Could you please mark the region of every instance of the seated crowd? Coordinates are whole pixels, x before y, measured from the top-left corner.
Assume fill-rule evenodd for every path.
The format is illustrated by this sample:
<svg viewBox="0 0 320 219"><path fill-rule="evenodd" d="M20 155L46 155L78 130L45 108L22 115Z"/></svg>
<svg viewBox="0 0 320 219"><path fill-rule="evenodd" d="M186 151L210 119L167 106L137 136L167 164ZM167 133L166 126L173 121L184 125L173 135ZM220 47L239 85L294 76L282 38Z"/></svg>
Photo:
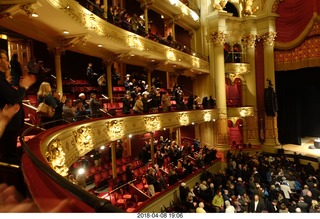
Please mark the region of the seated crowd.
<svg viewBox="0 0 320 219"><path fill-rule="evenodd" d="M171 32L166 38L157 33L147 33L146 35L145 28L145 21L143 17L137 15L136 13L132 14L128 13L126 9L122 8L118 5L112 5L106 10L107 12L105 14L105 5L101 4L101 1L99 0L92 2L88 0L77 0L81 5L86 8L94 14L105 20L110 23L122 28L126 30L147 38L159 43L166 45L183 52L190 54L192 54L191 48L179 43L172 37ZM148 25L149 25L149 30L151 29L150 26L151 21Z"/></svg>
<svg viewBox="0 0 320 219"><path fill-rule="evenodd" d="M291 161L284 155L277 157L269 156L262 153L251 156L240 151L233 155L229 152L226 171L222 170L215 174L204 170L200 178L202 180L194 185L187 186L184 182L180 186L180 202L166 208L165 211L192 212L204 213L206 212L229 213L241 213L245 212L252 213L290 213L308 213L320 213L319 203L320 199L319 180L319 169L316 170L310 163L301 166L300 162Z"/></svg>

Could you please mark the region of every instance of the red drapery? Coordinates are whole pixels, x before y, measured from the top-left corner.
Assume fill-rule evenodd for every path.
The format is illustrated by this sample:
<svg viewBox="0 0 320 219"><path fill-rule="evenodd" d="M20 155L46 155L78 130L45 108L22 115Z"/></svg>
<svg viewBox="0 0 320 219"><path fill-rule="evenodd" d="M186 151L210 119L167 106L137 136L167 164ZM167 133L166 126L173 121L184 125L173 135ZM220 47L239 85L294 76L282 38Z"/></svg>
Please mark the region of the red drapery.
<svg viewBox="0 0 320 219"><path fill-rule="evenodd" d="M320 8L318 0L287 0L278 5L277 13L280 16L276 20L277 37L276 40L278 42L285 43L290 42L297 38L305 29L311 20L313 16L313 12L320 12Z"/></svg>

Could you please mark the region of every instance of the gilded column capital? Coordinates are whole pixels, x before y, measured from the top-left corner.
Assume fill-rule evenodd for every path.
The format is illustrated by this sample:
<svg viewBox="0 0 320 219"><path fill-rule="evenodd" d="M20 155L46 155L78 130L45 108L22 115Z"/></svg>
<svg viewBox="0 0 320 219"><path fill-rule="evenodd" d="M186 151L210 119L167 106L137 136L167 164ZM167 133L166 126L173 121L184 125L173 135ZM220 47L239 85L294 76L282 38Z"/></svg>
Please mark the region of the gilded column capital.
<svg viewBox="0 0 320 219"><path fill-rule="evenodd" d="M212 32L209 37L209 42L216 46L219 46L217 45L223 46L225 43L225 39L226 41L227 34L221 31L215 31L217 32Z"/></svg>
<svg viewBox="0 0 320 219"><path fill-rule="evenodd" d="M267 33L266 33L262 35L261 36L262 41L263 39L263 43L265 47L268 46L274 46L275 40L277 33L275 32L269 32Z"/></svg>
<svg viewBox="0 0 320 219"><path fill-rule="evenodd" d="M272 12L275 13L277 12L278 7L280 3L284 1L285 0L275 0L272 6Z"/></svg>
<svg viewBox="0 0 320 219"><path fill-rule="evenodd" d="M248 35L247 35L242 38L243 44L246 44L244 45L248 48L255 48L256 44L257 36L256 34L250 34Z"/></svg>
<svg viewBox="0 0 320 219"><path fill-rule="evenodd" d="M149 10L147 9L154 4L154 0L145 0L147 1L143 0L142 1L140 0L137 1L140 2L141 6L140 4L141 9L145 10Z"/></svg>

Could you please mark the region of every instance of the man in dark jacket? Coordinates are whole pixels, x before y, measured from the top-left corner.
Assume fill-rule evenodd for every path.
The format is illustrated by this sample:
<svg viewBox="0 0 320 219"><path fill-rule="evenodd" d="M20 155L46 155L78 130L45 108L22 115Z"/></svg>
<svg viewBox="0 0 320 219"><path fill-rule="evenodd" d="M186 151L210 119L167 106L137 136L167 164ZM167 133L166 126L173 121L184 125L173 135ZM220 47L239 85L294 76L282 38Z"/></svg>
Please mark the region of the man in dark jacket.
<svg viewBox="0 0 320 219"><path fill-rule="evenodd" d="M25 97L26 91L35 81L35 76L25 76L21 79L18 88L13 88L11 84L7 81L7 77L9 73L9 64L7 55L5 50L0 50L0 85L1 89L0 96L0 109L3 109L6 104L11 105L20 104L20 109L11 120L8 124L0 140L0 161L5 162L19 164L20 162L20 157L17 151L17 138L19 135L24 123L24 113L22 105L22 99Z"/></svg>

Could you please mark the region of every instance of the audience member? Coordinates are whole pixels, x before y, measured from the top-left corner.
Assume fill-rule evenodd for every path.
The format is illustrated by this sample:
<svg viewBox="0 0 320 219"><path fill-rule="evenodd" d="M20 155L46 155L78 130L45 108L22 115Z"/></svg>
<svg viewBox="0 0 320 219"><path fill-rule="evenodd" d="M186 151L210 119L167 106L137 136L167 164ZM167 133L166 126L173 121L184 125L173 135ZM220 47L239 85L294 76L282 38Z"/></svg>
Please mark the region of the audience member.
<svg viewBox="0 0 320 219"><path fill-rule="evenodd" d="M24 120L24 114L22 104L22 99L25 97L26 91L35 81L35 77L31 75L25 75L20 81L19 85L17 89L13 88L11 84L7 80L6 76L9 71L9 64L7 54L5 50L0 49L0 85L1 89L0 96L0 109L3 109L7 105L12 105L19 104L20 106L19 111L15 114L7 125L0 139L0 161L4 162L15 163L20 163L20 157L17 151L17 139L23 126Z"/></svg>

